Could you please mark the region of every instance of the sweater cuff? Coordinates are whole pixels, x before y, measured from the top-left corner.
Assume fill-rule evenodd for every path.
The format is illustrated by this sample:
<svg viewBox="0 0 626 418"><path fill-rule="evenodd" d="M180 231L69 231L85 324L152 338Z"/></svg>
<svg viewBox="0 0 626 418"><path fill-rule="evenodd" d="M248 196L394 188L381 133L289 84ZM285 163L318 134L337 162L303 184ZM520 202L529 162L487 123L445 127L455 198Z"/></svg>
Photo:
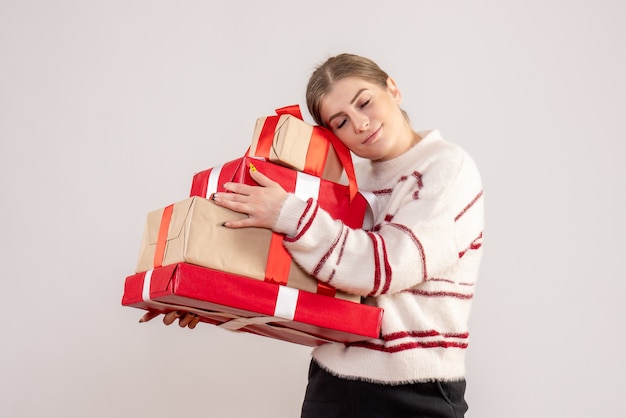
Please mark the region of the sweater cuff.
<svg viewBox="0 0 626 418"><path fill-rule="evenodd" d="M277 221L273 229L276 232L284 234L288 236L295 236L297 233L298 224L303 214L306 209L307 203L296 197L293 193L289 193L282 207Z"/></svg>

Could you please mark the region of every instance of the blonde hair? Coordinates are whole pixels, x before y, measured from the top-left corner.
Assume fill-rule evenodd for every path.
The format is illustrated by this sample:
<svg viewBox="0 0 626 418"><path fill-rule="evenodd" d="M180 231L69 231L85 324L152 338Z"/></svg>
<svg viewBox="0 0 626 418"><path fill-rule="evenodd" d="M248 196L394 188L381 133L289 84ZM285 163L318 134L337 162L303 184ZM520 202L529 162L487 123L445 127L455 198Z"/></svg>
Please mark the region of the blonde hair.
<svg viewBox="0 0 626 418"><path fill-rule="evenodd" d="M326 94L330 91L334 82L349 77L357 77L387 89L387 81L390 76L373 61L367 58L353 54L343 53L329 58L314 71L309 80L306 93L306 101L309 112L318 125L325 126L321 116L321 103ZM404 117L408 120L408 115L402 110Z"/></svg>

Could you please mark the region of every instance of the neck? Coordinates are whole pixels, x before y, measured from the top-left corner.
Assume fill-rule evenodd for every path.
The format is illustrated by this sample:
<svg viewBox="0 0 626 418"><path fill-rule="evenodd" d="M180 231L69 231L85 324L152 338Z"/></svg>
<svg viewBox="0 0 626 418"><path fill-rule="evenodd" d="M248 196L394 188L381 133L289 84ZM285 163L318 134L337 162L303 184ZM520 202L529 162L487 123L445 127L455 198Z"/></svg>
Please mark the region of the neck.
<svg viewBox="0 0 626 418"><path fill-rule="evenodd" d="M413 131L411 127L407 121L405 124L405 130L403 136L403 140L400 142L397 154L394 156L398 156L403 154L409 150L419 142L422 138L417 132Z"/></svg>

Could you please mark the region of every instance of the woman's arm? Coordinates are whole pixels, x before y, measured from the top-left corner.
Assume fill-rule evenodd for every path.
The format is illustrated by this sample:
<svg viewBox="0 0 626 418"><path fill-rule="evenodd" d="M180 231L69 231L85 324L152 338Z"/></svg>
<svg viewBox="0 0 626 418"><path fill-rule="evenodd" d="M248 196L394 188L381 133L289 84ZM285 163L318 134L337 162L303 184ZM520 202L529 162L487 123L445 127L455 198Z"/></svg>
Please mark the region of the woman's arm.
<svg viewBox="0 0 626 418"><path fill-rule="evenodd" d="M447 155L431 161L420 176L399 176L404 180L394 186L377 224L371 231L347 228L341 221L335 220L313 200L305 202L286 192L277 184L258 172L251 172L252 177L259 183L260 187L228 183L225 188L233 193L219 193L215 198L216 203L236 211L250 214L248 219L226 223L227 227L235 228L252 226L269 228L287 235L284 244L299 265L307 272L339 289L363 296L397 292L414 286L432 277L442 277L457 262L466 243L459 241L459 237L471 237L476 240L482 233L482 202L472 204L472 200L481 193L481 184L477 169L468 157L451 158ZM458 217L468 205L474 207L470 212L476 214L471 222L458 222ZM459 232L459 223L464 230Z"/></svg>

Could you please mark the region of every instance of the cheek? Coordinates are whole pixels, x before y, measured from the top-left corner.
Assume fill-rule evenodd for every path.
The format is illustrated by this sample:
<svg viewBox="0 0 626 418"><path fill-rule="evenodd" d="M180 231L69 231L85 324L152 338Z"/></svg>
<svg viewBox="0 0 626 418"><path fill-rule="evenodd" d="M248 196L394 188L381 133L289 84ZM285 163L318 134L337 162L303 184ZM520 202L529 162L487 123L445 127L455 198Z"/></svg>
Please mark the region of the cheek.
<svg viewBox="0 0 626 418"><path fill-rule="evenodd" d="M344 145L351 149L352 149L355 144L355 142L353 136L349 134L347 129L346 129L335 133L335 134L340 140Z"/></svg>

